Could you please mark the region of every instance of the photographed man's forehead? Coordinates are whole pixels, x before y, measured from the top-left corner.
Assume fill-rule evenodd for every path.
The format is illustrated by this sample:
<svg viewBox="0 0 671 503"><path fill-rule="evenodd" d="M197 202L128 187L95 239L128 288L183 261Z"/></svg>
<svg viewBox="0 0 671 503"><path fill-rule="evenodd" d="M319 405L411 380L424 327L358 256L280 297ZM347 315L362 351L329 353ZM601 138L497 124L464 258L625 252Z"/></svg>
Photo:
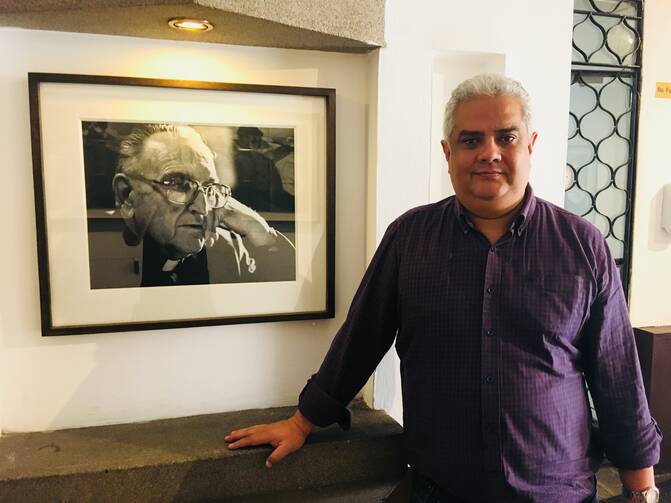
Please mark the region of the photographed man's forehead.
<svg viewBox="0 0 671 503"><path fill-rule="evenodd" d="M172 173L185 175L199 181L208 181L216 179L216 174L213 163L213 157L203 142L199 144L190 139L177 136L160 133L151 137L147 141L143 152L145 159L145 170L153 176L161 177Z"/></svg>

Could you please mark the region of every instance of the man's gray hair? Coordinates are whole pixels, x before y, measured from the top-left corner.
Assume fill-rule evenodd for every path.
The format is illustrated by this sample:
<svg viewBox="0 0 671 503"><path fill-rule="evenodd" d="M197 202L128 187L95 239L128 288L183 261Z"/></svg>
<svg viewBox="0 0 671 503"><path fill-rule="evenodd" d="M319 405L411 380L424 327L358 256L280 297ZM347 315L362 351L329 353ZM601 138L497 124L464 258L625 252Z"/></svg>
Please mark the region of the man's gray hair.
<svg viewBox="0 0 671 503"><path fill-rule="evenodd" d="M199 133L189 126L177 126L170 124L145 124L134 129L119 145L119 158L117 168L117 173L132 174L141 174L145 167L144 162L143 152L146 141L155 134L162 133L166 133L170 135L174 138L182 138L193 141L195 145L201 144L202 148L197 149L200 154L214 159L214 155L210 148L206 145Z"/></svg>
<svg viewBox="0 0 671 503"><path fill-rule="evenodd" d="M528 93L518 81L499 74L479 74L460 83L453 91L445 109L443 125L444 139L448 141L454 127L455 119L455 111L460 104L481 96L512 96L518 98L522 109L523 119L528 131L531 131L531 120L530 99Z"/></svg>

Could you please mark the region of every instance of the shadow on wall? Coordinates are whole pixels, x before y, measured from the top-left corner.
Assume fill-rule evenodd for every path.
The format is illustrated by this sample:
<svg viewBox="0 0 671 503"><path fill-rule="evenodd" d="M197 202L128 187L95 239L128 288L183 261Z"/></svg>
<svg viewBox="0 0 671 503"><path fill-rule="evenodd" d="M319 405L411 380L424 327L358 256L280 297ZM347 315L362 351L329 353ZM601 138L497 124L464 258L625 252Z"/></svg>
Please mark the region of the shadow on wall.
<svg viewBox="0 0 671 503"><path fill-rule="evenodd" d="M18 406L3 423L6 432L53 430L93 425L116 424L230 411L291 405L296 403L300 391L326 349L329 341L314 334L334 332L334 320L309 321L266 323L260 331L258 325L239 325L57 337L39 337L39 330L17 350L17 359L9 375L16 373L18 367L25 366L25 348L40 349L37 358L32 351L31 368L25 381L7 391L6 407ZM15 349L8 348L7 358Z"/></svg>
<svg viewBox="0 0 671 503"><path fill-rule="evenodd" d="M401 425L403 424L403 409L401 389L401 379L399 370L400 361L394 344L381 361L375 373L374 392L374 407L377 409L382 409Z"/></svg>
<svg viewBox="0 0 671 503"><path fill-rule="evenodd" d="M663 251L669 248L671 244L671 234L664 230L662 226L662 216L663 188L657 191L652 199L650 209L648 240L648 249L655 251Z"/></svg>

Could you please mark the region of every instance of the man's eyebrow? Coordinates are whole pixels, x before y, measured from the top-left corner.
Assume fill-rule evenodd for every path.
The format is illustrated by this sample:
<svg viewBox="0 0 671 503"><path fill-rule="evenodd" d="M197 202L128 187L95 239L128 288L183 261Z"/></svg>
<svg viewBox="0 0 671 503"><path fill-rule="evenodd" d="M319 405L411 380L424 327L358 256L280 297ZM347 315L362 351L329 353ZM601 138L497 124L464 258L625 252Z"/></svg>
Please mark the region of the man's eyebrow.
<svg viewBox="0 0 671 503"><path fill-rule="evenodd" d="M496 133L506 133L519 132L520 130L520 128L516 126L512 126L514 127L511 127L499 129L496 130Z"/></svg>
<svg viewBox="0 0 671 503"><path fill-rule="evenodd" d="M196 181L200 181L195 178L180 168L169 168L161 174L160 178L164 179L172 177L182 177L190 179ZM220 183L216 178L212 176L208 176L205 180L200 180L201 183L205 184L216 183Z"/></svg>
<svg viewBox="0 0 671 503"><path fill-rule="evenodd" d="M484 133L481 131L477 131L463 130L458 133L458 138L484 137ZM520 127L516 126L509 127L497 129L495 131L496 135L512 133L517 133L520 131Z"/></svg>
<svg viewBox="0 0 671 503"><path fill-rule="evenodd" d="M163 169L161 176L162 177L179 176L183 176L188 177L188 176L185 171L180 168L170 167Z"/></svg>

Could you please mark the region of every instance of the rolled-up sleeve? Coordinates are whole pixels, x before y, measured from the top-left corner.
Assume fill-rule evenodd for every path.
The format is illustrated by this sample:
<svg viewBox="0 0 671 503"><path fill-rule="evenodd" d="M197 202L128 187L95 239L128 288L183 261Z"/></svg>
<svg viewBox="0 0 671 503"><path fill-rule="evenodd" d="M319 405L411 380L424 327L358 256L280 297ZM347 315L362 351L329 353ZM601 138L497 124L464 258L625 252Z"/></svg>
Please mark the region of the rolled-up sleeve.
<svg viewBox="0 0 671 503"><path fill-rule="evenodd" d="M655 465L659 461L661 438L661 433L655 421L650 414L643 384L634 336L617 268L603 240L594 245L595 259L595 275L597 287L595 299L592 304L584 335L588 346L588 360L585 367L585 375L597 413L600 435L607 457L616 467L624 469L639 469Z"/></svg>
<svg viewBox="0 0 671 503"><path fill-rule="evenodd" d="M318 426L326 426L337 422L345 429L349 428L350 414L346 407L365 383L393 342L399 325L397 302L398 260L398 223L394 222L388 228L369 266L355 295L344 323L336 335L317 373L311 377L299 396L299 409L306 418Z"/></svg>

